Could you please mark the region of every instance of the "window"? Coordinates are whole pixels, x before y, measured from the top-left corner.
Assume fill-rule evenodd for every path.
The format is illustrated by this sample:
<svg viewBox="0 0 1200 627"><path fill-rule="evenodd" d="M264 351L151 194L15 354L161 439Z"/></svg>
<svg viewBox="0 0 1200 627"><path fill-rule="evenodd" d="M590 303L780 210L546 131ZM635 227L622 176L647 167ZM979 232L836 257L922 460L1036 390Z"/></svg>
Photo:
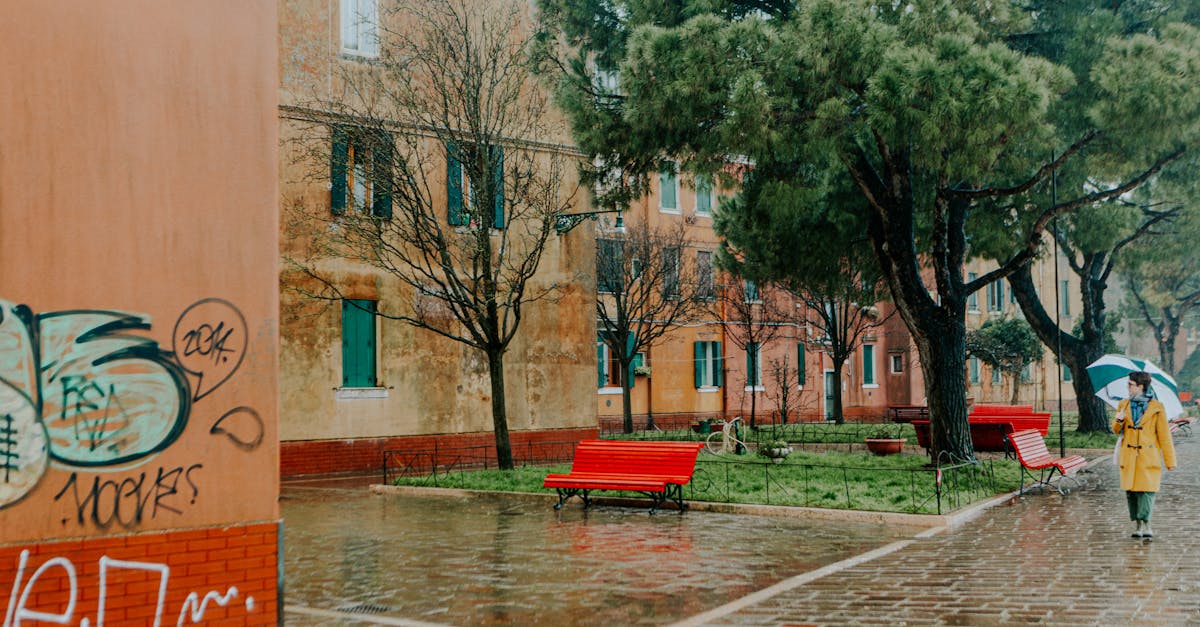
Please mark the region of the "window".
<svg viewBox="0 0 1200 627"><path fill-rule="evenodd" d="M620 240L599 239L597 243L597 258L596 262L597 282L597 290L602 293L620 293L623 289L623 250Z"/></svg>
<svg viewBox="0 0 1200 627"><path fill-rule="evenodd" d="M492 172L492 207L490 213L481 207L484 186L486 181L475 182L471 178L469 169L462 167L465 161L479 156L473 146L448 143L446 147L447 153L447 219L450 226L475 226L477 217L486 218L490 214L491 228L501 229L505 228L505 211L504 150L499 146L488 146L484 167Z"/></svg>
<svg viewBox="0 0 1200 627"><path fill-rule="evenodd" d="M360 129L333 127L331 132L332 138L331 163L331 210L334 215L344 215L347 211L387 219L392 218L392 164L394 145L391 135L385 132L373 133Z"/></svg>
<svg viewBox="0 0 1200 627"><path fill-rule="evenodd" d="M761 299L758 286L755 282L748 280L744 281L744 302L751 303L760 302Z"/></svg>
<svg viewBox="0 0 1200 627"><path fill-rule="evenodd" d="M1032 382L1033 369L1032 368L1032 363L1026 363L1023 367L1020 375L1020 379L1021 383L1028 383Z"/></svg>
<svg viewBox="0 0 1200 627"><path fill-rule="evenodd" d="M1001 373L999 368L991 365L991 381L993 384L997 384L1001 382Z"/></svg>
<svg viewBox="0 0 1200 627"><path fill-rule="evenodd" d="M862 369L862 386L872 386L876 384L874 373L874 345L868 344L863 344L862 349L863 366Z"/></svg>
<svg viewBox="0 0 1200 627"><path fill-rule="evenodd" d="M1062 280L1060 286L1061 312L1063 316L1071 316L1069 280Z"/></svg>
<svg viewBox="0 0 1200 627"><path fill-rule="evenodd" d="M663 259L663 268L664 282L663 286L665 299L673 299L679 297L679 287L680 270L679 266L680 252L679 248L667 248L662 251Z"/></svg>
<svg viewBox="0 0 1200 627"><path fill-rule="evenodd" d="M971 293L968 297L968 310L977 312L979 308L978 299L978 291ZM967 278L968 283L977 280L977 273L969 272Z"/></svg>
<svg viewBox="0 0 1200 627"><path fill-rule="evenodd" d="M721 343L713 341L699 341L694 343L694 382L696 388L705 388L720 387L722 383L722 370Z"/></svg>
<svg viewBox="0 0 1200 627"><path fill-rule="evenodd" d="M595 66L593 85L598 99L608 100L620 96L620 74L618 70L599 66Z"/></svg>
<svg viewBox="0 0 1200 627"><path fill-rule="evenodd" d="M747 377L747 386L752 387L758 387L762 385L761 360L761 344L757 342L751 342L747 344L746 351Z"/></svg>
<svg viewBox="0 0 1200 627"><path fill-rule="evenodd" d="M1062 382L1072 382L1072 373L1070 369L1067 365L1063 364L1060 366L1062 375Z"/></svg>
<svg viewBox="0 0 1200 627"><path fill-rule="evenodd" d="M890 359L891 367L890 372L893 374L901 374L904 370L904 358L903 354L891 354Z"/></svg>
<svg viewBox="0 0 1200 627"><path fill-rule="evenodd" d="M805 345L802 343L797 343L797 361L798 381L799 385L803 386L806 379Z"/></svg>
<svg viewBox="0 0 1200 627"><path fill-rule="evenodd" d="M714 290L712 260L712 251L697 251L697 296L704 300L712 300L714 297Z"/></svg>
<svg viewBox="0 0 1200 627"><path fill-rule="evenodd" d="M378 57L379 46L377 0L341 0L341 48L344 53L367 57Z"/></svg>
<svg viewBox="0 0 1200 627"><path fill-rule="evenodd" d="M678 211L678 180L673 168L660 171L660 210L664 211L673 212Z"/></svg>
<svg viewBox="0 0 1200 627"><path fill-rule="evenodd" d="M999 312L1003 311L1004 305L1004 296L1003 283L999 280L988 284L988 310L992 312Z"/></svg>
<svg viewBox="0 0 1200 627"><path fill-rule="evenodd" d="M976 384L980 383L980 372L981 368L979 359L972 356L969 360L969 383Z"/></svg>
<svg viewBox="0 0 1200 627"><path fill-rule="evenodd" d="M376 325L375 327L377 305L376 301L345 299L342 308L342 363L342 387L373 387L377 386L376 371Z"/></svg>
<svg viewBox="0 0 1200 627"><path fill-rule="evenodd" d="M712 183L712 178L708 176L699 175L695 177L696 199L696 213L699 215L711 215L713 202L712 195L713 186Z"/></svg>
<svg viewBox="0 0 1200 627"><path fill-rule="evenodd" d="M620 363L619 356L605 342L604 338L601 334L597 339L597 371L599 388L621 388L620 373ZM635 354L629 366L628 380L631 390L635 385L634 369L645 363L645 354L640 352ZM627 344L632 347L636 338L631 334L627 339Z"/></svg>

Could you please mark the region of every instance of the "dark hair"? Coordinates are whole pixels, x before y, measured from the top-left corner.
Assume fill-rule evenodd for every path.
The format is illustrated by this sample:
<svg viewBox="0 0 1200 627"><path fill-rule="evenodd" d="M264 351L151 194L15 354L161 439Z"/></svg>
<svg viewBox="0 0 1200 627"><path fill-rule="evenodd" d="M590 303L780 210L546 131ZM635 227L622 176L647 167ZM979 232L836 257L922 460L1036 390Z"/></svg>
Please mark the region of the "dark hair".
<svg viewBox="0 0 1200 627"><path fill-rule="evenodd" d="M1136 371L1138 372L1133 372L1129 375L1129 379L1136 384L1141 386L1143 388L1143 392L1149 392L1151 385L1151 377L1150 373L1143 371Z"/></svg>

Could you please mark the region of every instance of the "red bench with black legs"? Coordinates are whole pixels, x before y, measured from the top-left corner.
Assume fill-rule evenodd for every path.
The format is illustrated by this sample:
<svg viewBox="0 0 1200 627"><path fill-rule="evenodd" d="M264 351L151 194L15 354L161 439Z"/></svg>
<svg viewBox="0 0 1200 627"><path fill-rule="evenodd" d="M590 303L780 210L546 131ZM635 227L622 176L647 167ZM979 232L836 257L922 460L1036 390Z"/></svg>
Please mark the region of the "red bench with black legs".
<svg viewBox="0 0 1200 627"><path fill-rule="evenodd" d="M1087 464L1087 460L1078 454L1061 457L1053 457L1047 448L1041 433L1034 429L1027 429L1009 434L1008 441L1021 466L1022 476L1019 494L1023 494L1026 473L1033 479L1033 469L1039 473L1036 481L1038 488L1048 486L1056 471L1063 477L1078 482L1072 475ZM1055 486L1059 492L1064 493L1060 486Z"/></svg>
<svg viewBox="0 0 1200 627"><path fill-rule="evenodd" d="M682 487L691 481L699 451L704 447L703 443L681 442L644 442L601 440L586 440L578 443L570 472L565 474L549 474L542 486L556 489L559 496L555 509L560 509L568 498L579 495L587 509L591 504L590 493L595 490L621 490L639 492L648 495L654 503L649 513L654 514L666 501L675 503L681 514L686 507L682 497Z"/></svg>

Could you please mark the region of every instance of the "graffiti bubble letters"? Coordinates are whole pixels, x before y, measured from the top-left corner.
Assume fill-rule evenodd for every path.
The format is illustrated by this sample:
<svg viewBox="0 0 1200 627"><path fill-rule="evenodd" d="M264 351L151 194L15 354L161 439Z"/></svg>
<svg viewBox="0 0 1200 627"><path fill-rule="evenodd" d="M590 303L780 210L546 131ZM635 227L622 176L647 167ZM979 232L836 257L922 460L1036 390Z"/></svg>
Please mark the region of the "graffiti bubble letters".
<svg viewBox="0 0 1200 627"><path fill-rule="evenodd" d="M68 558L56 557L44 561L25 582L25 572L29 566L30 552L24 549L20 555L3 625L18 627L25 621L42 621L65 625L77 620L80 627L91 627L93 621L88 617L75 618L76 606L81 592L75 565ZM109 587L123 591L127 583L151 583L153 578L157 577L157 593L153 626L160 627L166 608L171 569L167 564L112 559L106 555L98 559L99 570L95 624L100 627L105 624ZM232 601L240 595L237 586L231 586L224 593L210 589L203 594L193 591L188 594L179 611L176 626L202 622L210 602L222 608L229 607ZM29 603L39 581L53 568L61 569L67 577L65 582L50 580L41 592L65 590L67 594L66 607L55 613L29 609ZM255 611L255 598L247 595L244 602L247 613ZM125 577L117 575L121 571L126 571ZM129 581L111 581L115 579L128 579Z"/></svg>
<svg viewBox="0 0 1200 627"><path fill-rule="evenodd" d="M179 363L198 379L193 400L198 401L224 383L243 362L248 342L248 328L242 313L228 301L210 298L196 302L185 310L177 321L173 333L173 348Z"/></svg>
<svg viewBox="0 0 1200 627"><path fill-rule="evenodd" d="M89 484L86 479L81 480L77 473L72 473L61 490L53 497L56 502L71 494L76 523L83 525L90 523L104 530L115 525L128 529L137 527L146 518L156 518L161 511L181 515L184 502L194 504L199 493L193 474L202 468L202 464L194 464L186 468L178 467L172 469L160 468L152 476L145 472L120 479L104 479L94 475ZM64 526L70 521L69 517L61 520ZM179 485L182 479L186 487Z"/></svg>

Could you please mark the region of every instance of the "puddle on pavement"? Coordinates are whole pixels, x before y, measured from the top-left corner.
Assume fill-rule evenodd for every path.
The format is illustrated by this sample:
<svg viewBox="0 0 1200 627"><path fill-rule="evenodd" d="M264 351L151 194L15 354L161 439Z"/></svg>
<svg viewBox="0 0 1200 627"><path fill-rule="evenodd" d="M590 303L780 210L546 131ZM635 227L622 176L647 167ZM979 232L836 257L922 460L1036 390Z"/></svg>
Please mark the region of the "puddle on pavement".
<svg viewBox="0 0 1200 627"><path fill-rule="evenodd" d="M550 502L370 494L358 491L284 487L281 507L285 525L286 603L329 610L370 609L363 617L384 616L456 625L607 625L662 624L706 611L787 578L913 535L915 530L841 521L818 521L701 512L648 514L644 508L597 507L585 513L577 499L557 513ZM306 624L302 616L288 614L288 624Z"/></svg>

